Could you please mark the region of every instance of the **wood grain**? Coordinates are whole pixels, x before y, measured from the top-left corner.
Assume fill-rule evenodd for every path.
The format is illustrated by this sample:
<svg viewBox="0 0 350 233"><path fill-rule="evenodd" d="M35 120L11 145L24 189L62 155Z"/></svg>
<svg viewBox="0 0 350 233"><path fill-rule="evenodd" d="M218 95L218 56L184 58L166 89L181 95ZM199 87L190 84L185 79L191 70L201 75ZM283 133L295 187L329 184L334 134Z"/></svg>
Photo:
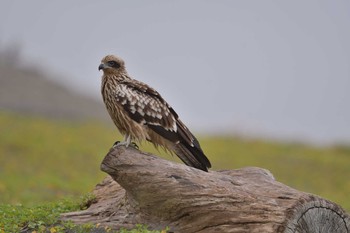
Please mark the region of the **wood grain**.
<svg viewBox="0 0 350 233"><path fill-rule="evenodd" d="M139 223L146 224L152 229L163 229L168 226L171 232L191 233L196 232L287 232L316 232L320 233L337 232L349 232L350 226L350 217L341 207L336 204L315 195L298 191L275 180L272 174L265 169L250 167L234 170L214 171L206 172L180 164L165 160L153 155L141 152L131 147L126 148L121 146L111 149L101 164L101 169L110 175L97 185L94 191L97 202L91 205L87 210L63 214L61 220L71 220L76 223L99 223L103 226L109 226L115 229L126 228L131 228Z"/></svg>

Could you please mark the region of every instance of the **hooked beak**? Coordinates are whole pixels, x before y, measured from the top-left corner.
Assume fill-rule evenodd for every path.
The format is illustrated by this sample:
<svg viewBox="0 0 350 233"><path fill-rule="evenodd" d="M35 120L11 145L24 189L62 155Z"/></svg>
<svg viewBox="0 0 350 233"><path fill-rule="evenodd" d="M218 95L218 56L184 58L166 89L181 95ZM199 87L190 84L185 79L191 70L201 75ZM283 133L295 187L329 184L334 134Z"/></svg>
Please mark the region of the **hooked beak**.
<svg viewBox="0 0 350 233"><path fill-rule="evenodd" d="M99 72L102 68L102 70L107 67L104 63L101 63L98 68Z"/></svg>

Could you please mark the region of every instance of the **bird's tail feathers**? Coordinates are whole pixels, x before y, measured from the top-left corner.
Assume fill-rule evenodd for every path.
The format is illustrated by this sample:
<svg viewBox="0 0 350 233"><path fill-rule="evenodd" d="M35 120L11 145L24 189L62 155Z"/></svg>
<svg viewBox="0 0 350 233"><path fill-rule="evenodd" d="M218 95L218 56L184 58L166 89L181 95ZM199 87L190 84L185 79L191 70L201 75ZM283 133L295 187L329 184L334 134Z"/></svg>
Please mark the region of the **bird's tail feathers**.
<svg viewBox="0 0 350 233"><path fill-rule="evenodd" d="M200 148L192 147L191 145L185 144L181 143L176 144L174 150L178 157L187 165L204 171L208 171L209 170L207 169L211 167L211 165L209 161Z"/></svg>

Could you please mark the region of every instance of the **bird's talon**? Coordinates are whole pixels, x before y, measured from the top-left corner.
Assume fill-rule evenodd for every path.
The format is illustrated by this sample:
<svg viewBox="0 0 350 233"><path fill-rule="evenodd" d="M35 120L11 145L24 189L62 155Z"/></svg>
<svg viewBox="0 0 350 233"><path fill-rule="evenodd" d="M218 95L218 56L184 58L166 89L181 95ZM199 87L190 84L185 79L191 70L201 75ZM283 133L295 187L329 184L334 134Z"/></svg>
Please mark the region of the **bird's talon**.
<svg viewBox="0 0 350 233"><path fill-rule="evenodd" d="M133 148L138 149L139 149L139 147L135 142L131 142L131 144L130 144Z"/></svg>
<svg viewBox="0 0 350 233"><path fill-rule="evenodd" d="M116 141L113 145L112 147L114 148L117 147L120 142L121 141Z"/></svg>

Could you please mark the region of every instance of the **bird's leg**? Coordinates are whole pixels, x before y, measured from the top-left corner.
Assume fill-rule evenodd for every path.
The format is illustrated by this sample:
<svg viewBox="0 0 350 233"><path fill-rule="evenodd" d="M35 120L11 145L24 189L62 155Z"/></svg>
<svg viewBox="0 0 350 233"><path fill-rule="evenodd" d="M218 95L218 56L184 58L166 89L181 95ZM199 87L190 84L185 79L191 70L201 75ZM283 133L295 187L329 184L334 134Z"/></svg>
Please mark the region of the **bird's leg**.
<svg viewBox="0 0 350 233"><path fill-rule="evenodd" d="M125 134L124 139L122 142L118 141L114 143L113 147L118 146L125 146L126 148L130 145L136 149L138 149L138 145L134 142L131 142L131 137L130 135L126 135Z"/></svg>
<svg viewBox="0 0 350 233"><path fill-rule="evenodd" d="M131 136L127 134L127 135L124 136L124 140L121 142L118 141L113 145L122 146L128 147L130 145L131 141Z"/></svg>
<svg viewBox="0 0 350 233"><path fill-rule="evenodd" d="M128 135L125 135L124 140L125 144L126 142L125 147L128 147L130 145L131 141L131 136L127 134Z"/></svg>

